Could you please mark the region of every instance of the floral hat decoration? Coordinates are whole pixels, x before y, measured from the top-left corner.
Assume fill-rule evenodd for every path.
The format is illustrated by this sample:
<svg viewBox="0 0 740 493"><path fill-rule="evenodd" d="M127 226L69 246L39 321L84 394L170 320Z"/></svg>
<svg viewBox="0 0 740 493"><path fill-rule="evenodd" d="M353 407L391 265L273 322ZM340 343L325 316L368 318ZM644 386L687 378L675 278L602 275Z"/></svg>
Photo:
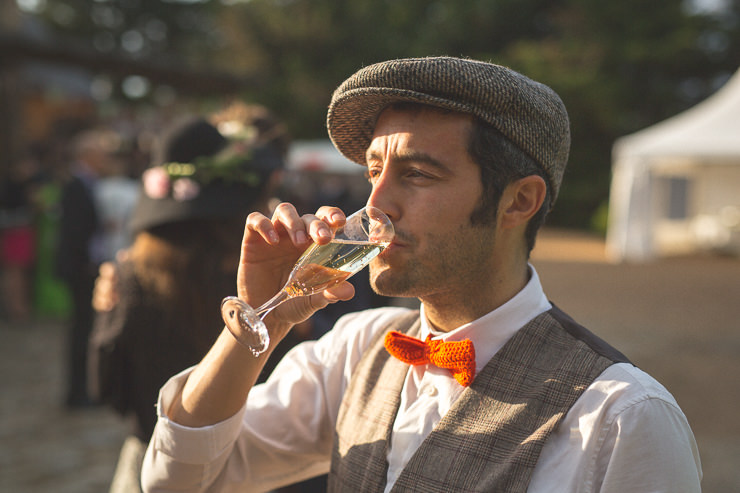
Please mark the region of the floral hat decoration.
<svg viewBox="0 0 740 493"><path fill-rule="evenodd" d="M158 161L162 163L143 171L140 197L131 219L130 226L133 231L148 229L164 224L199 218L224 218L250 212L258 200L262 197L271 173L283 167L283 159L279 151L260 143L257 129L238 121L226 122L217 128L200 117L179 123L165 136Z"/></svg>

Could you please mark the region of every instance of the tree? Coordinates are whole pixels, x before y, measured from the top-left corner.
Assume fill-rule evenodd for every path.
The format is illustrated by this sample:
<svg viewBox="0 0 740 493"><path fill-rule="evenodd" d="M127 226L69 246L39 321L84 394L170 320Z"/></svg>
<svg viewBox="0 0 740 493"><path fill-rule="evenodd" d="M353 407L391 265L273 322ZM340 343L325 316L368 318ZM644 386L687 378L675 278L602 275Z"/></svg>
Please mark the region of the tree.
<svg viewBox="0 0 740 493"><path fill-rule="evenodd" d="M550 223L588 228L594 213L607 202L613 139L676 114L708 96L736 69L740 54L740 0L726 0L719 10L701 10L705 2L674 0L595 2L588 0L286 0L199 1L193 0L47 0L42 15L66 36L92 45L97 50L128 51L132 56L172 62L209 71L227 71L262 83L244 83L242 97L267 104L285 119L297 138L325 138L324 117L331 93L344 78L362 66L390 58L435 55L467 56L505 64L553 87L563 97L571 117L573 141L567 178Z"/></svg>
<svg viewBox="0 0 740 493"><path fill-rule="evenodd" d="M486 59L507 65L550 85L562 96L571 115L573 140L568 177L550 221L561 225L588 227L594 214L607 202L611 164L611 146L615 138L671 116L707 97L717 88L716 84L736 69L738 49L737 19L738 0L734 0L721 14L691 10L683 0L596 2L585 0L482 0L461 2L454 0L419 1L369 0L295 0L291 1L253 0L229 11L229 39L237 39L251 52L247 59L272 81L269 91L254 91L253 96L267 101L289 119L297 135L316 137L324 136L323 118L331 91L348 75L361 66L389 58L443 54Z"/></svg>

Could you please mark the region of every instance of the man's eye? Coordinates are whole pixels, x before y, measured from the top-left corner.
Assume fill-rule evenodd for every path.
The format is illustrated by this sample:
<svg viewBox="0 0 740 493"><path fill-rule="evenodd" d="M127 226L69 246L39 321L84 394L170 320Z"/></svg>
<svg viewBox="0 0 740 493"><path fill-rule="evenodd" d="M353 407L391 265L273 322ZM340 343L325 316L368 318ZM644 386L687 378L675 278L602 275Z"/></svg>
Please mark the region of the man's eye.
<svg viewBox="0 0 740 493"><path fill-rule="evenodd" d="M368 168L365 173L366 178L371 181L378 177L380 174L380 170L369 168Z"/></svg>
<svg viewBox="0 0 740 493"><path fill-rule="evenodd" d="M414 168L411 168L406 171L406 176L412 178L424 178L429 176L425 173L419 170Z"/></svg>

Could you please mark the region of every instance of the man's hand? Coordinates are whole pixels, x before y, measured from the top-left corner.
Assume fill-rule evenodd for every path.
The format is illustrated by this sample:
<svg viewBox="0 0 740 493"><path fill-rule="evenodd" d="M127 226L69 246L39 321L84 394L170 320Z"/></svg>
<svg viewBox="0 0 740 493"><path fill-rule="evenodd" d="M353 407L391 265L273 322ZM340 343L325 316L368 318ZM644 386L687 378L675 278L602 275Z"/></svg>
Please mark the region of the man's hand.
<svg viewBox="0 0 740 493"><path fill-rule="evenodd" d="M246 222L237 279L237 291L240 298L255 308L269 299L283 288L297 259L312 243L325 244L331 241L334 231L345 223L345 215L340 209L333 207L322 207L316 213L299 216L294 206L283 202L276 207L271 219L259 213L251 213ZM306 297L300 297L285 303L273 311L265 320L272 339L278 342L294 324L304 321L316 311L333 302L351 299L355 290L349 282L343 282L321 293Z"/></svg>
<svg viewBox="0 0 740 493"><path fill-rule="evenodd" d="M346 281L320 293L290 300L276 308L265 320L270 336L270 346L267 351L255 357L251 351L241 345L226 328L204 358L189 375L181 393L165 411L172 420L185 426L198 427L220 422L235 414L242 406L272 350L294 325L306 319L317 310L334 301L351 299L355 289ZM238 296L255 309L282 289L297 259L312 241L322 244L330 242L336 228L344 224L345 215L337 208L323 207L314 215L299 216L291 204L279 204L271 219L259 213L251 213L247 220L243 239L237 279Z"/></svg>

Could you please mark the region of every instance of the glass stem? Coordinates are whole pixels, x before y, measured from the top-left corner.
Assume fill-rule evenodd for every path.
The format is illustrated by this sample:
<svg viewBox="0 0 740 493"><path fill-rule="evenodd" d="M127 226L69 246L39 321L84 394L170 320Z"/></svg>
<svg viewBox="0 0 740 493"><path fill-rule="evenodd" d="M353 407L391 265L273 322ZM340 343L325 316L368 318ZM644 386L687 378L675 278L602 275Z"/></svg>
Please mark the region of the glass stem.
<svg viewBox="0 0 740 493"><path fill-rule="evenodd" d="M285 301L287 301L290 297L284 290L280 290L278 293L265 303L255 310L257 314L263 320L270 312Z"/></svg>

